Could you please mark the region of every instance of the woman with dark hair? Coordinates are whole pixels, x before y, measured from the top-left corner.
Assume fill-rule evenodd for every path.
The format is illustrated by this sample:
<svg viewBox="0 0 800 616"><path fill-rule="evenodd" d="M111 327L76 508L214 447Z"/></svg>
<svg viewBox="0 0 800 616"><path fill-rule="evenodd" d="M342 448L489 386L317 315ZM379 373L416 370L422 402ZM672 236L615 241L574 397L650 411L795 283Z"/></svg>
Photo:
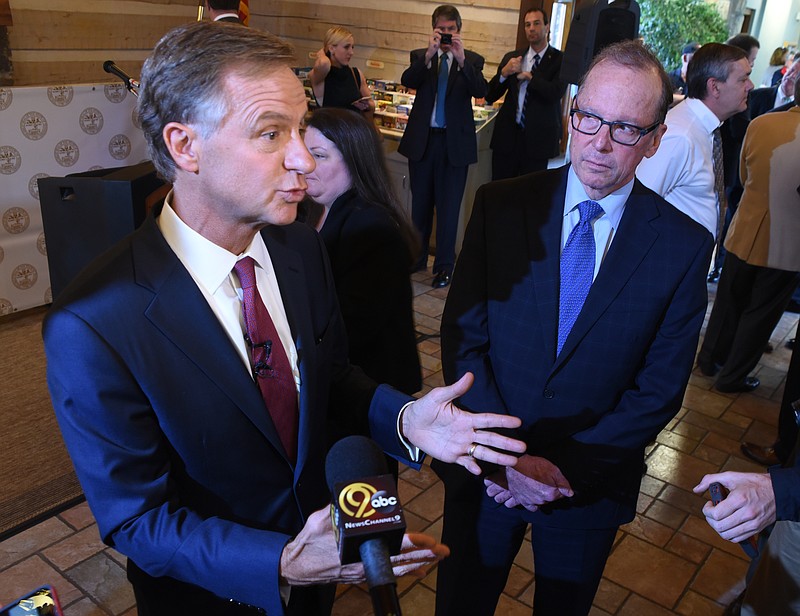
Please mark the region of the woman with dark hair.
<svg viewBox="0 0 800 616"><path fill-rule="evenodd" d="M414 331L410 269L417 256L419 241L415 230L397 199L386 166L382 147L376 132L360 114L345 109L321 108L312 114L307 124L305 143L316 162L316 170L306 176L309 196L323 208L318 220L308 222L317 228L328 250L340 304L349 340L350 360L376 381L389 384L403 392L413 394L421 388L420 366Z"/></svg>

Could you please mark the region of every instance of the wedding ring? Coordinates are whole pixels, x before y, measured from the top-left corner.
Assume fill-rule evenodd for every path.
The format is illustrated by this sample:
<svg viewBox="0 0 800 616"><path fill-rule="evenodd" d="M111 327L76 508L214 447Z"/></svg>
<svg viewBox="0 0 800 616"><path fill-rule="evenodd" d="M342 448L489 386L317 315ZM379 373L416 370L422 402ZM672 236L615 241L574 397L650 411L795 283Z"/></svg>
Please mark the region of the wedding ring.
<svg viewBox="0 0 800 616"><path fill-rule="evenodd" d="M478 445L477 443L472 443L472 444L469 449L468 448L467 454L470 458L474 458L474 453Z"/></svg>

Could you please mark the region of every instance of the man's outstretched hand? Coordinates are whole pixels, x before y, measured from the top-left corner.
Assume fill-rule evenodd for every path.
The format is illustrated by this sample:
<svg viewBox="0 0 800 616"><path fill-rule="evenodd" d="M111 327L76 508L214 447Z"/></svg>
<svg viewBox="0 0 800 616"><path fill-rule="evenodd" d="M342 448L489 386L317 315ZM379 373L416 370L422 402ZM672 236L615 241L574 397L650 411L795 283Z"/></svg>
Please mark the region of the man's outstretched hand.
<svg viewBox="0 0 800 616"><path fill-rule="evenodd" d="M517 428L522 424L520 419L510 415L486 413L471 413L460 409L451 402L467 392L473 383L472 373L467 373L451 386L436 388L410 405L404 414L402 427L404 436L414 445L433 457L445 462L460 464L476 476L482 472L477 459L503 466L513 466L517 460L516 456L499 450L520 454L526 451L526 443L489 431L495 428Z"/></svg>

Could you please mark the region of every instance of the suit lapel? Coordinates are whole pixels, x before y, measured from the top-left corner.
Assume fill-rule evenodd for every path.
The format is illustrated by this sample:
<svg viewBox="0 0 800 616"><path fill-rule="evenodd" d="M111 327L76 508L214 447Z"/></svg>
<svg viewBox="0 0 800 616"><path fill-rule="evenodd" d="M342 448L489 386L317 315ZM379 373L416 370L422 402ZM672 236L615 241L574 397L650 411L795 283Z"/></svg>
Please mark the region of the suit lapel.
<svg viewBox="0 0 800 616"><path fill-rule="evenodd" d="M259 392L236 350L196 284L164 239L157 227L154 218L149 217L132 243L135 274L137 283L151 289L154 294L153 299L145 312L147 318L165 336L222 391L226 394L234 405L239 408L279 451L283 452L282 445Z"/></svg>
<svg viewBox="0 0 800 616"><path fill-rule="evenodd" d="M454 57L450 60L448 60L448 82L446 90L446 94L449 96L451 92L455 82L458 69L457 62ZM438 72L437 74L437 80L438 78Z"/></svg>
<svg viewBox="0 0 800 616"><path fill-rule="evenodd" d="M535 295L545 352L548 357L555 358L559 303L559 276L561 232L568 166L563 168L560 173L556 173L538 176L536 191L540 194L548 194L553 195L549 204L540 204L527 208L528 246ZM545 184L544 178L553 184Z"/></svg>
<svg viewBox="0 0 800 616"><path fill-rule="evenodd" d="M639 183L635 180L633 191L626 204L619 228L615 233L611 246L591 287L583 307L556 361L554 369L560 365L580 342L628 282L656 240L658 234L649 222L660 215L651 196L643 192Z"/></svg>

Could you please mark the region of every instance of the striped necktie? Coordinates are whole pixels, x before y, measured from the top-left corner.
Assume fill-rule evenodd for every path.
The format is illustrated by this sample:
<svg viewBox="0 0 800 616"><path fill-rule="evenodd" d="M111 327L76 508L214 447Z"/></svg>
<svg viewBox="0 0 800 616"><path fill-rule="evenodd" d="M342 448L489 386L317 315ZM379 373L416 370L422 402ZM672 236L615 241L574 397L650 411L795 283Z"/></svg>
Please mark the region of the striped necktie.
<svg viewBox="0 0 800 616"><path fill-rule="evenodd" d="M526 120L526 111L528 103L530 91L530 80L526 85L525 92L525 96L523 101L523 105L521 110L519 123L520 127L524 128ZM540 56L536 53L533 58L532 67L532 71L534 71L538 68L540 61Z"/></svg>

